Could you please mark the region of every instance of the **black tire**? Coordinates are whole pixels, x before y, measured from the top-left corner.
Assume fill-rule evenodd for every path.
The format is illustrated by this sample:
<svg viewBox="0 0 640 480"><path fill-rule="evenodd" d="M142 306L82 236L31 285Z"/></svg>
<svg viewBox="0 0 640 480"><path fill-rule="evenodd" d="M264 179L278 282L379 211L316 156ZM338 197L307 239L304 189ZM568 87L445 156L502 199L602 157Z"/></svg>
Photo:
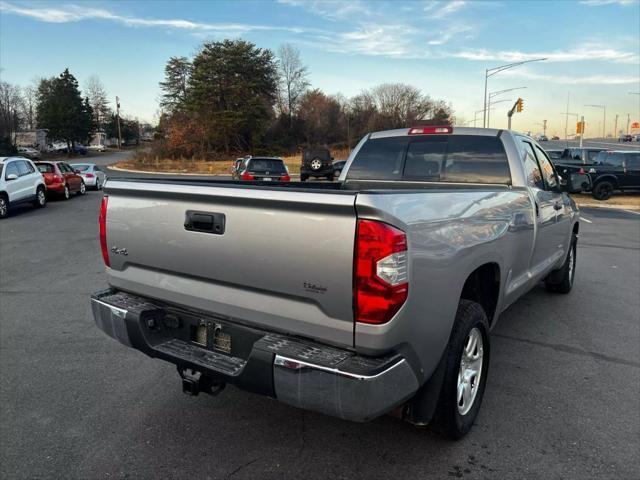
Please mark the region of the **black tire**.
<svg viewBox="0 0 640 480"><path fill-rule="evenodd" d="M65 200L69 200L70 198L70 191L68 185L67 186L65 183L63 192L62 197Z"/></svg>
<svg viewBox="0 0 640 480"><path fill-rule="evenodd" d="M46 205L47 201L46 197L46 193L44 187L38 187L36 193L36 200L34 200L33 205L38 208L44 208Z"/></svg>
<svg viewBox="0 0 640 480"><path fill-rule="evenodd" d="M566 294L570 292L574 282L577 257L577 238L574 234L572 237L571 246L564 263L561 268L551 273L545 280L545 285L548 291L556 293Z"/></svg>
<svg viewBox="0 0 640 480"><path fill-rule="evenodd" d="M432 428L450 439L459 439L469 432L479 411L482 401L488 373L490 357L489 328L487 317L483 309L478 303L462 299L459 304L454 325L445 354L447 359L442 387L433 421ZM479 382L473 383L473 377L469 378L469 389L476 385L476 392L468 405L460 405L458 400L458 382L463 352L472 332L483 340L475 352L483 359L479 367L480 375ZM461 413L463 406L467 411Z"/></svg>
<svg viewBox="0 0 640 480"><path fill-rule="evenodd" d="M332 173L328 175L327 174L326 179L329 181L333 181L334 177L333 173Z"/></svg>
<svg viewBox="0 0 640 480"><path fill-rule="evenodd" d="M99 178L97 178L96 181L95 189L96 191L100 191L102 189L102 185Z"/></svg>
<svg viewBox="0 0 640 480"><path fill-rule="evenodd" d="M308 176L306 175L301 175L300 177L300 181L303 182L305 182L308 178Z"/></svg>
<svg viewBox="0 0 640 480"><path fill-rule="evenodd" d="M592 194L593 198L603 201L609 199L612 195L615 187L612 182L605 180L599 182L594 186L592 190Z"/></svg>
<svg viewBox="0 0 640 480"><path fill-rule="evenodd" d="M9 210L8 200L4 194L0 195L0 219L6 218L8 216Z"/></svg>
<svg viewBox="0 0 640 480"><path fill-rule="evenodd" d="M77 195L85 195L86 193L86 186L84 182L85 181L82 181L80 187L80 188L77 193Z"/></svg>

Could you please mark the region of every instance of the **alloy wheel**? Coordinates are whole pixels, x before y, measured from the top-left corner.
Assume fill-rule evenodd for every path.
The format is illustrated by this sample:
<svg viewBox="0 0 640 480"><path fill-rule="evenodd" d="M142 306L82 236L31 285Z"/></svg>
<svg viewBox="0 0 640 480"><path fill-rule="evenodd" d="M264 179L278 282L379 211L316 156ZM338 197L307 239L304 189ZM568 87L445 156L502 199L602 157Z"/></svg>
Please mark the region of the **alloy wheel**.
<svg viewBox="0 0 640 480"><path fill-rule="evenodd" d="M37 193L37 200L40 206L44 206L46 202L46 197L45 193L41 188Z"/></svg>
<svg viewBox="0 0 640 480"><path fill-rule="evenodd" d="M6 201L4 198L0 198L0 217L5 217L7 214L7 210L8 210Z"/></svg>
<svg viewBox="0 0 640 480"><path fill-rule="evenodd" d="M475 326L469 333L462 352L458 377L457 388L457 401L458 411L460 415L466 415L474 404L480 383L483 365L483 339L481 331Z"/></svg>

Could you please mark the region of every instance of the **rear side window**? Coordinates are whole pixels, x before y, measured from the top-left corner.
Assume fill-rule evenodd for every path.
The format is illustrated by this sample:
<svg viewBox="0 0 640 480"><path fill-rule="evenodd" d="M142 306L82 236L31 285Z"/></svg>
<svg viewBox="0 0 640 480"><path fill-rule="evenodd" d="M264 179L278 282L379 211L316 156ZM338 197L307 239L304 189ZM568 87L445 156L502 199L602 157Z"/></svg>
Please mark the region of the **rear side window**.
<svg viewBox="0 0 640 480"><path fill-rule="evenodd" d="M19 174L17 162L13 161L15 162L8 163L5 169L5 179L7 178L6 177L12 174L14 174L19 177Z"/></svg>
<svg viewBox="0 0 640 480"><path fill-rule="evenodd" d="M402 173L403 161L409 138L405 136L400 137L391 137L367 140L362 146L348 171L347 179L380 180L400 180Z"/></svg>
<svg viewBox="0 0 640 480"><path fill-rule="evenodd" d="M416 137L394 137L370 140L365 143L355 158L347 175L347 179L367 179L421 181L463 183L491 183L510 184L511 178L507 156L501 140L497 137L462 135L428 135Z"/></svg>
<svg viewBox="0 0 640 480"><path fill-rule="evenodd" d="M598 155L600 153L597 151L588 151L587 154L589 163L595 163Z"/></svg>
<svg viewBox="0 0 640 480"><path fill-rule="evenodd" d="M31 165L28 162L24 161L18 161L17 164L18 169L19 173L19 176L23 176L28 175L34 172L35 171Z"/></svg>
<svg viewBox="0 0 640 480"><path fill-rule="evenodd" d="M597 163L601 165L613 167L622 167L624 156L622 153L616 152L602 152L597 157L598 161Z"/></svg>
<svg viewBox="0 0 640 480"><path fill-rule="evenodd" d="M37 164L37 166L38 170L42 173L55 173L53 165L49 164Z"/></svg>
<svg viewBox="0 0 640 480"><path fill-rule="evenodd" d="M634 153L630 154L626 154L625 158L626 168L636 170L640 169L640 153Z"/></svg>

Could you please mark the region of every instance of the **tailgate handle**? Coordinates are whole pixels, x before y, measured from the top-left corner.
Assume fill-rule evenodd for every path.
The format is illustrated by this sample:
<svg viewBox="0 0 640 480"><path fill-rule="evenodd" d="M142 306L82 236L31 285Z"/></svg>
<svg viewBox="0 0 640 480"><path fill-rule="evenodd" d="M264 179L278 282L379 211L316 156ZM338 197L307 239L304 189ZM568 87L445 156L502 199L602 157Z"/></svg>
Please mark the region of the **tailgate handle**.
<svg viewBox="0 0 640 480"><path fill-rule="evenodd" d="M187 211L185 215L185 221L184 226L186 230L220 235L224 234L225 228L225 215L221 213L217 213L194 211Z"/></svg>

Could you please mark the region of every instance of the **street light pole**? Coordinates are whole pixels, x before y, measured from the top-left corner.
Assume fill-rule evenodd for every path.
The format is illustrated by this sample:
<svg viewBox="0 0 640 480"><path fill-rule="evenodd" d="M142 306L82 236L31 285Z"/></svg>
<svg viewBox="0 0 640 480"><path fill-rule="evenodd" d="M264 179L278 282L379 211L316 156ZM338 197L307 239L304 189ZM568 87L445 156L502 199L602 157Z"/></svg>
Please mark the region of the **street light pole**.
<svg viewBox="0 0 640 480"><path fill-rule="evenodd" d="M485 70L485 77L484 96L483 103L485 111L483 123L483 127L487 127L487 96L488 78L505 70L513 68L528 63L547 60L547 58L538 58L534 59L511 63Z"/></svg>

